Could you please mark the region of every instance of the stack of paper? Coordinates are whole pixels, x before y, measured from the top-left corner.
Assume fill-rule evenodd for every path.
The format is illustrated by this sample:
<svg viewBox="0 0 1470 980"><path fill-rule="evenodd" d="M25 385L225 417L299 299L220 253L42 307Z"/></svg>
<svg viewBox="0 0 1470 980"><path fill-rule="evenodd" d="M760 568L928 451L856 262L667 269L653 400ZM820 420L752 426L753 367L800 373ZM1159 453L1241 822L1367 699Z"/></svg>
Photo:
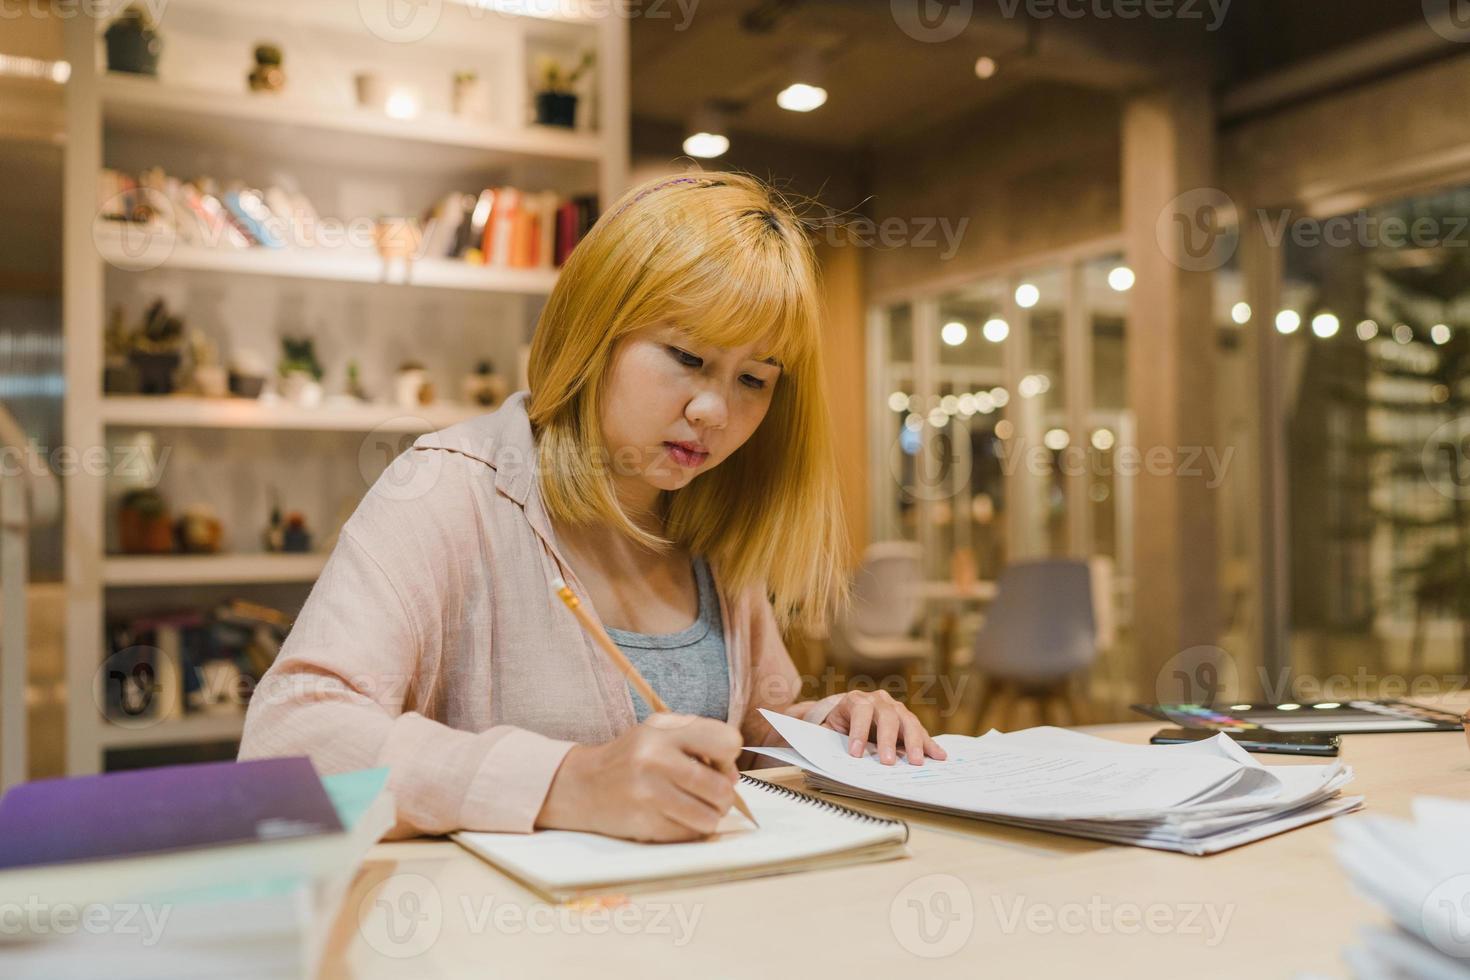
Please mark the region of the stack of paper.
<svg viewBox="0 0 1470 980"><path fill-rule="evenodd" d="M880 764L871 746L862 759L849 756L846 735L766 710L764 716L791 746L750 750L803 768L812 788L852 797L1077 836L1199 855L1213 853L1358 808L1363 798L1339 796L1340 788L1352 779L1352 768L1337 761L1323 765L1263 766L1223 734L1207 741L1165 746L1126 745L1050 726L1006 734L993 731L980 738L944 734L937 739L949 757L943 761L926 759L922 766Z"/></svg>
<svg viewBox="0 0 1470 980"><path fill-rule="evenodd" d="M1420 797L1413 800L1413 821L1377 816L1346 822L1338 827L1337 857L1357 890L1387 912L1395 926L1371 927L1361 931L1362 946L1348 949L1344 954L1354 974L1359 977L1470 978L1470 841L1465 834L1470 822L1470 802Z"/></svg>

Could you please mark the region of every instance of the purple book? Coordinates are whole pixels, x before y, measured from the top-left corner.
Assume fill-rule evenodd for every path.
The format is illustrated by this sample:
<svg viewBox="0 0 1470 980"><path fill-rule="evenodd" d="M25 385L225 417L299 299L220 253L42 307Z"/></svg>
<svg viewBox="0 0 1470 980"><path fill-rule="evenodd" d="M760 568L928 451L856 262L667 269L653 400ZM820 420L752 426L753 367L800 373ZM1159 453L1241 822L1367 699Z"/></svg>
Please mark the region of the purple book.
<svg viewBox="0 0 1470 980"><path fill-rule="evenodd" d="M0 801L0 869L119 858L199 848L343 832L342 824L313 766L306 756L181 765L30 782L11 789Z"/></svg>

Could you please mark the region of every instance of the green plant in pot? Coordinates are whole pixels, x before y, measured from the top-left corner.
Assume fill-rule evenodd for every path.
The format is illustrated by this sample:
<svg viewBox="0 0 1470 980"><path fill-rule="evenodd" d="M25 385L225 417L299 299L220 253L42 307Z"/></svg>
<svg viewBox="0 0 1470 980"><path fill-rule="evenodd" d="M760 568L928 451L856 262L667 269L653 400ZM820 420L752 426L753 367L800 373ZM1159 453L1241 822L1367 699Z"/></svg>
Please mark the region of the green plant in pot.
<svg viewBox="0 0 1470 980"><path fill-rule="evenodd" d="M537 124L571 128L575 126L576 109L578 97L572 90L575 85L592 65L594 57L590 50L584 53L576 65L569 70L553 57L544 56L537 62L538 89L535 95L536 119Z"/></svg>
<svg viewBox="0 0 1470 980"><path fill-rule="evenodd" d="M108 27L104 35L106 45L108 70L112 71L157 76L157 68L162 46L162 39L146 10L135 3L126 9Z"/></svg>
<svg viewBox="0 0 1470 980"><path fill-rule="evenodd" d="M254 49L255 66L247 78L249 90L259 92L278 92L283 90L286 81L283 69L283 56L280 48L273 44L259 44Z"/></svg>

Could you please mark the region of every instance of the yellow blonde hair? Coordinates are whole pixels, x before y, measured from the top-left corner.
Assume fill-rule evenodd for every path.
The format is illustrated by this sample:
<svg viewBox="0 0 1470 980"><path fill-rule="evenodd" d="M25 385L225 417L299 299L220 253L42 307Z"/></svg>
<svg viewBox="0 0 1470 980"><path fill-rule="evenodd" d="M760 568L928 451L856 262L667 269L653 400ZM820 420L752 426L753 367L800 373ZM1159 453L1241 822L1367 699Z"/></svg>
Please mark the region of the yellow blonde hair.
<svg viewBox="0 0 1470 980"><path fill-rule="evenodd" d="M751 585L763 584L781 627L822 623L845 597L847 545L822 377L820 300L816 261L804 227L784 197L754 177L734 173L705 172L648 181L622 196L572 251L539 318L530 353L528 413L537 438L539 486L550 515L570 525L604 522L650 548L683 547L707 558L719 572L722 587L732 598ZM728 348L757 343L783 366L766 416L748 441L719 465L666 496L666 538L650 534L633 523L616 500L599 421L600 400L615 344L631 332L662 322L675 322L702 343Z"/></svg>

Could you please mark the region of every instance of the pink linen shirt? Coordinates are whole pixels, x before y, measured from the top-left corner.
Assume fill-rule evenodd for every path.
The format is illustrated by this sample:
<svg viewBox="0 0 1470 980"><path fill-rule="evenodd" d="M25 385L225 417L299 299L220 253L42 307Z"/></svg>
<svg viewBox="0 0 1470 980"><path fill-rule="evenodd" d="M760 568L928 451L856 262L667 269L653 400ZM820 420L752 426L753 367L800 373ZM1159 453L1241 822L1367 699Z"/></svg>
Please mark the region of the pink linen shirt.
<svg viewBox="0 0 1470 980"><path fill-rule="evenodd" d="M522 391L498 410L421 437L377 480L349 519L275 662L251 695L239 758L305 754L323 775L367 767L388 766L398 817L390 837L445 833L457 829L530 832L562 759L573 744L609 741L637 723L627 683L552 591L550 581L562 576L590 610L588 594L559 550L536 480L536 451ZM781 639L770 602L759 587L728 596L714 567L730 676L729 717L749 745L783 744L756 709L771 708L820 724L840 696L797 704L800 680Z"/></svg>

